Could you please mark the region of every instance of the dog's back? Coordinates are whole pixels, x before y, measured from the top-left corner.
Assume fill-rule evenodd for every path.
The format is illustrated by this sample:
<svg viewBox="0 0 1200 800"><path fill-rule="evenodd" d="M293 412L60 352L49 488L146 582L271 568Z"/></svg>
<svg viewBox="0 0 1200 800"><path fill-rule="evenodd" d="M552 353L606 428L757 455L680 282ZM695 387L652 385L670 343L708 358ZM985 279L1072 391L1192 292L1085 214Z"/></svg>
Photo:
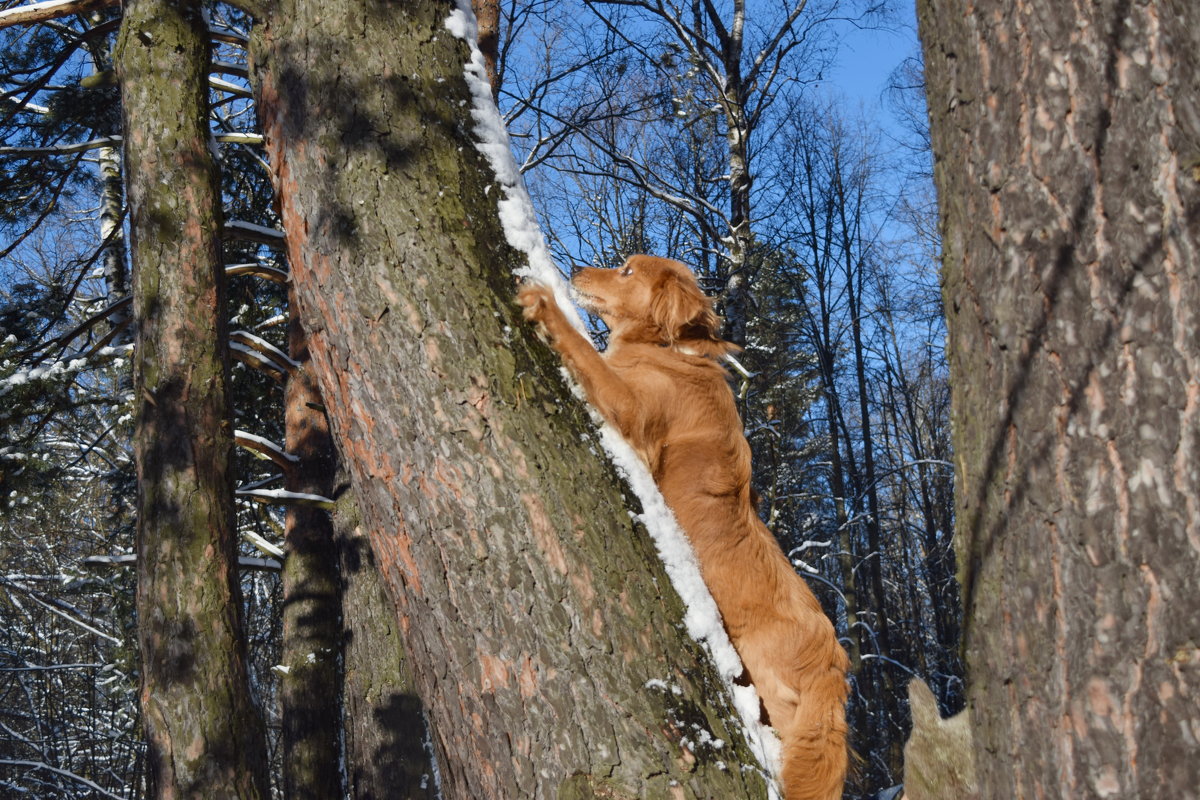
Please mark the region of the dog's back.
<svg viewBox="0 0 1200 800"><path fill-rule="evenodd" d="M783 780L788 800L832 800L841 796L848 756L844 715L848 660L832 626L812 592L795 571L753 506L750 487L750 454L732 394L719 367L677 354L662 353L654 357L639 357L629 371L657 369L662 373L656 380L632 380L631 386L650 386L667 377L674 382L660 441L641 444L661 491L696 550L705 580L716 601L727 629L764 704L770 723L778 730L783 744ZM662 397L646 397L645 403L662 403ZM673 356L684 363L663 363Z"/></svg>
<svg viewBox="0 0 1200 800"><path fill-rule="evenodd" d="M566 321L545 291L530 287L521 294L527 317L540 323L595 407L627 438L649 466L664 497L695 548L704 578L783 747L783 781L787 800L835 800L841 796L847 761L845 707L847 658L816 598L798 575L752 506L750 450L726 375L716 359L735 348L717 335L719 321L688 268L676 261L634 255L618 270L584 269L573 281L584 305L600 315L610 327L610 346L603 359Z"/></svg>

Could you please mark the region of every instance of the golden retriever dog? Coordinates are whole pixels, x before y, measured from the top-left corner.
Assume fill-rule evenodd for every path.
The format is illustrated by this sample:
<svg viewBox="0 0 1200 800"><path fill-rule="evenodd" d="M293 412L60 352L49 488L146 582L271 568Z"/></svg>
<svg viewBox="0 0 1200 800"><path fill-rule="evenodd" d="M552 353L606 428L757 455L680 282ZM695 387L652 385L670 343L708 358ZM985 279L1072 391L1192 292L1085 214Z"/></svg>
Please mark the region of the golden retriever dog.
<svg viewBox="0 0 1200 800"><path fill-rule="evenodd" d="M778 731L782 745L782 779L787 800L833 800L840 799L848 760L845 715L847 656L838 642L832 624L756 512L750 491L750 450L720 358L737 347L718 337L719 319L688 268L680 262L652 256L631 256L620 269L583 269L571 281L584 307L599 315L610 329L609 345L602 356L567 320L544 285L526 285L518 295L526 318L538 326L601 415L618 429L646 462L663 495L696 550L704 579L720 610L726 628L764 705L767 721Z"/></svg>

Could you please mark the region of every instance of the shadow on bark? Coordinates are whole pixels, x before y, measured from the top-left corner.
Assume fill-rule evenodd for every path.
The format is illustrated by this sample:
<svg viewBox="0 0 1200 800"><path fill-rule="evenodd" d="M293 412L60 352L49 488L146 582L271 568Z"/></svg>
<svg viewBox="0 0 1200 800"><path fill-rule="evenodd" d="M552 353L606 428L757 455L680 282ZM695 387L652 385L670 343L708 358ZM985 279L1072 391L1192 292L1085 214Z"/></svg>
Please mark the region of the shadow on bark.
<svg viewBox="0 0 1200 800"><path fill-rule="evenodd" d="M1096 185L1089 184L1076 204L1065 241L1058 247L1049 278L1042 292L1047 301L1024 340L1029 352L1015 362L1017 368L1005 398L1005 416L992 428L994 432L973 500L976 508L984 508L990 487L1002 477L1006 459L1006 442L1026 396L1033 370L1046 350L1049 328L1059 304L1063 284L1080 265L1077 260L1079 233L1087 231L1095 206ZM985 514L975 514L967 535L968 557L962 571L963 628L961 642L966 649L975 606L977 583L974 579L977 566L991 559L1007 527L1007 517L999 514L984 532ZM1073 359L1079 365L1077 374L1070 382L1068 412L1072 417L1079 409L1087 380L1112 347L1124 316L1113 313L1106 322L1101 336L1081 345L1089 354L1085 360ZM1147 238L1146 244L1128 265L1128 273L1116 293L1113 310L1126 307L1138 277L1142 275L1151 258L1163 252L1164 236L1160 233ZM1120 41L1124 28L1117 25L1110 35L1104 73L1104 85L1107 96L1118 90L1117 61L1124 49ZM1105 157L1113 122L1110 108L1099 109L1094 154L1097 173L1103 172ZM1020 506L1031 488L1031 473L1027 471L1017 477L1005 505L1011 508ZM1046 437L1027 463L1045 463L1055 441ZM1123 0L1111 19L1124 19L1131 5L1129 0ZM1200 216L1200 207L1188 211L1187 222L1194 223ZM1009 343L1000 342L1001 349L1006 349Z"/></svg>
<svg viewBox="0 0 1200 800"><path fill-rule="evenodd" d="M356 800L433 800L437 795L425 709L416 691L396 622L396 615L384 592L368 540L356 525L351 525L339 514L336 524L343 579L342 586L344 615L343 650L345 661L345 686L347 775L349 795ZM344 508L350 497L339 498L339 508Z"/></svg>

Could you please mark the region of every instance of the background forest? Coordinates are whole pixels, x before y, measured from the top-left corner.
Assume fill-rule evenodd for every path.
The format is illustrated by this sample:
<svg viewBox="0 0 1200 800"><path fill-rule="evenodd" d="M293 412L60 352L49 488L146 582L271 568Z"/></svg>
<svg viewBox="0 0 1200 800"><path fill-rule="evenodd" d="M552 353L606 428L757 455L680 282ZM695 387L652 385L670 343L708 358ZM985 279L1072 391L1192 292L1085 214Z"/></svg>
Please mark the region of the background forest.
<svg viewBox="0 0 1200 800"><path fill-rule="evenodd" d="M945 335L936 271L939 252L920 59L898 59L886 93L888 120L866 114L829 82L856 30L902 28L911 10L861 3L656 3L527 1L489 5L498 31L493 88L549 244L561 269L614 264L637 251L676 257L694 266L725 317L729 337L745 345L735 381L752 447L762 515L832 616L852 661L851 726L860 762L847 796L863 798L899 782L909 720L904 688L913 675L925 679L948 714L964 705L952 536L954 516ZM120 97L112 69L119 14L96 3L29 25L0 16L0 397L0 618L0 793L15 797L144 797L147 766L137 699L139 676L133 572L136 483L132 450L131 316ZM273 792L304 797L294 746L300 701L284 689L295 628L285 620L310 576L288 578L284 567L286 508L327 516L326 491L282 491L290 462L284 388L294 372L284 252L246 61L252 20L233 7L212 3L209 126L220 167L236 456L237 520L250 683L266 721ZM370 561L358 544L343 542L326 566ZM336 714L354 739L351 687ZM347 638L334 624L328 640L340 649Z"/></svg>

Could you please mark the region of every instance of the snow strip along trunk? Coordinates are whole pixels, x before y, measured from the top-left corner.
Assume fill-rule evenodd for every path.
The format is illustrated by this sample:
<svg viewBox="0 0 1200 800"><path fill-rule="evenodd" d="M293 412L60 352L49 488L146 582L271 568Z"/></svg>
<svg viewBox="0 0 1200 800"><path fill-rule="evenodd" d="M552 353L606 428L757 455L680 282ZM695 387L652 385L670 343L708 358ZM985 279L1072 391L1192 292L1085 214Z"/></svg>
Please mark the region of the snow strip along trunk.
<svg viewBox="0 0 1200 800"><path fill-rule="evenodd" d="M681 529L645 465L617 430L593 413L605 452L641 501L643 511L638 517L652 536L666 571L687 609L685 620L689 634L708 648L743 720L748 740L762 762L774 772L778 771L779 743L774 731L760 722L760 702L754 687L735 684L744 667L724 628L718 608L702 578L698 561L689 540ZM463 72L472 95L472 114L478 150L485 155L503 189L503 196L497 203L500 218L508 243L528 256L528 266L515 270L517 275L549 286L571 324L586 333L584 324L571 301L568 286L550 256L531 201L511 150L506 127L493 99L483 56L478 47L473 13L468 0L457 0L457 7L446 21L446 28L469 45L472 54ZM581 400L585 397L564 369L561 373Z"/></svg>

